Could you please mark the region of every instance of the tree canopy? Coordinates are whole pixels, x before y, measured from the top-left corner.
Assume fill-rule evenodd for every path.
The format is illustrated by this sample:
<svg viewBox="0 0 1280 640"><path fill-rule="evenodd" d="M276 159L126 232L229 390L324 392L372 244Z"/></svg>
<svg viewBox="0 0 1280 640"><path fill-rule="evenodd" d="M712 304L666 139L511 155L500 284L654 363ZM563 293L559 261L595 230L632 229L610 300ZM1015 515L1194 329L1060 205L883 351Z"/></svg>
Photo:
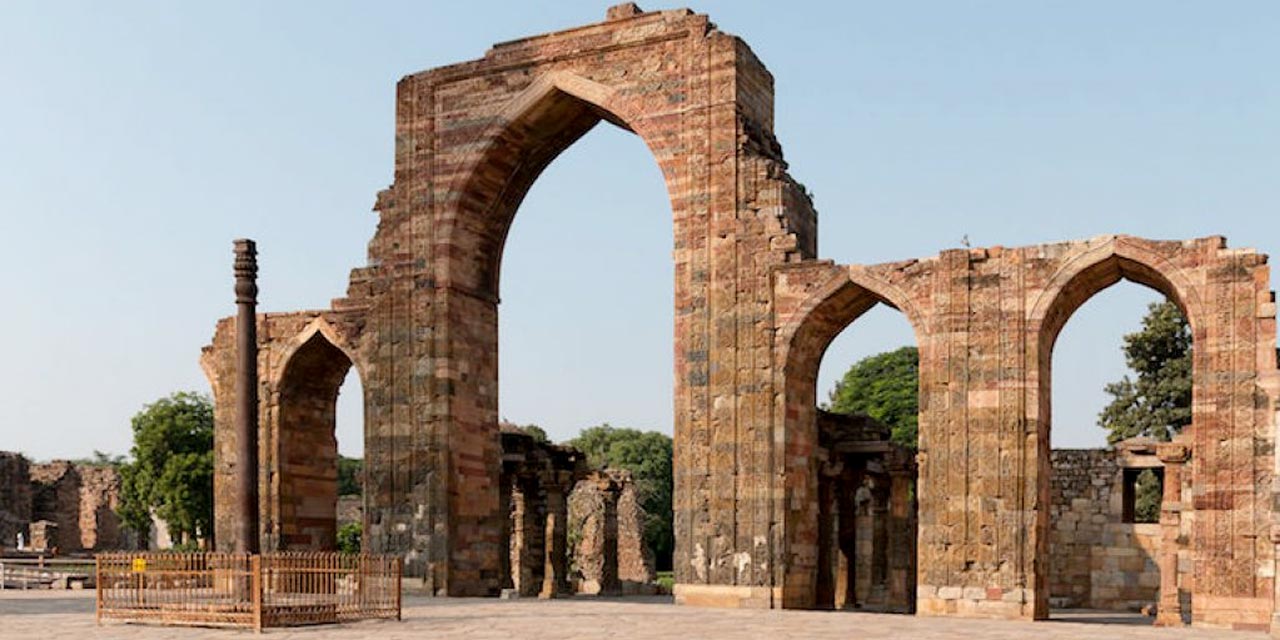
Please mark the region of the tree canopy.
<svg viewBox="0 0 1280 640"><path fill-rule="evenodd" d="M1136 375L1136 379L1125 376L1119 381L1106 385L1105 390L1113 399L1099 415L1098 425L1108 431L1108 443L1114 443L1137 436L1146 436L1165 441L1169 440L1191 422L1192 372L1191 352L1192 338L1188 322L1177 306L1169 301L1150 304L1140 330L1125 336L1123 350L1128 366Z"/></svg>
<svg viewBox="0 0 1280 640"><path fill-rule="evenodd" d="M653 550L660 568L669 567L674 546L673 521L673 447L671 438L663 433L626 428L616 428L606 424L586 429L567 443L586 454L589 464L597 468L609 467L631 471L636 484L638 500L647 514L644 536L647 545Z"/></svg>
<svg viewBox="0 0 1280 640"><path fill-rule="evenodd" d="M918 417L919 359L917 347L903 347L896 350L869 356L852 365L830 393L826 409L835 413L848 414L864 414L890 427L892 442L913 448L917 446Z"/></svg>
<svg viewBox="0 0 1280 640"><path fill-rule="evenodd" d="M209 397L200 394L180 392L147 405L131 419L134 441L131 451L132 460L121 466L121 500L118 512L124 522L145 539L150 533L152 513L165 522L175 542L208 536L211 531L213 516L213 408Z"/></svg>
<svg viewBox="0 0 1280 640"><path fill-rule="evenodd" d="M363 459L339 455L338 462L338 495L363 495Z"/></svg>

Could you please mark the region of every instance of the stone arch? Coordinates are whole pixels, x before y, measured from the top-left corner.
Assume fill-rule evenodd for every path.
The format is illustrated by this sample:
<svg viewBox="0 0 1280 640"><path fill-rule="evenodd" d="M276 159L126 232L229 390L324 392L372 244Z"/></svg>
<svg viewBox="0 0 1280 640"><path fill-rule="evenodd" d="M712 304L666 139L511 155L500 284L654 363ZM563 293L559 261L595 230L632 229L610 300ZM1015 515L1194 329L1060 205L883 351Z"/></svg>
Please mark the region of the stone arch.
<svg viewBox="0 0 1280 640"><path fill-rule="evenodd" d="M501 263L507 236L519 206L530 188L550 163L603 120L636 134L645 143L662 170L674 213L679 189L672 183L675 173L661 161L661 127L649 125L644 114L619 97L615 89L562 69L545 73L509 101L473 141L481 148L463 167L449 190L456 197L457 219L447 231L452 245L476 247L465 255L443 254L442 279L451 287L460 288L486 299L498 300Z"/></svg>
<svg viewBox="0 0 1280 640"><path fill-rule="evenodd" d="M293 359L298 350L315 338L318 334L330 345L342 352L356 370L361 379L365 379L366 373L364 362L357 356L358 352L338 331L324 316L317 316L309 322L295 335L278 347L278 354L274 359L277 363L276 370L272 376L273 381L283 378L285 368Z"/></svg>
<svg viewBox="0 0 1280 640"><path fill-rule="evenodd" d="M1062 265L1049 279L1028 312L1028 367L1025 373L1033 400L1026 405L1028 423L1038 441L1033 491L1037 497L1034 521L1036 548L1034 617L1044 618L1049 616L1050 525L1051 442L1052 418L1052 357L1057 338L1073 314L1095 295L1125 279L1161 293L1180 308L1192 327L1193 344L1202 344L1203 334L1196 330L1203 326L1202 309L1189 277L1182 269L1158 253L1129 238L1121 236L1107 238L1101 243L1061 260ZM1193 357L1193 380L1204 378L1206 358ZM1202 401L1199 394L1193 394L1193 408ZM1163 565L1161 571L1171 570Z"/></svg>
<svg viewBox="0 0 1280 640"><path fill-rule="evenodd" d="M604 22L497 44L482 57L405 76L397 83L394 182L377 196L378 227L368 246L368 264L352 271L346 295L323 312L344 335L354 336L366 395L366 546L370 551L403 554L405 575L430 592L459 596L497 595L503 515L499 488L502 462L498 423L497 309L502 251L516 209L543 167L602 119L639 134L662 170L674 221L674 385L676 576L676 597L686 603L734 601L749 606L772 601L778 566L763 543L774 531L767 493L777 481L772 468L773 332L754 328L772 313L770 269L816 256L816 217L808 191L790 177L773 129L773 78L744 41L718 30L708 17L685 9L645 12L631 4L611 8ZM717 455L740 435L755 439L733 457ZM233 467L231 438L219 442L225 477ZM219 354L230 354L225 328L214 338ZM277 340L262 365L274 372ZM753 488L743 499L729 498L738 485ZM296 335L286 329L259 335Z"/></svg>
<svg viewBox="0 0 1280 640"><path fill-rule="evenodd" d="M663 141L673 137L680 120L669 118L653 125L646 119L653 115L618 97L617 90L563 69L551 68L513 96L506 98L485 126L465 146L474 149L447 182L448 198L436 215L438 242L450 249L437 252L433 258L440 303L439 331L447 340L441 351L468 380L460 383L446 383L452 403L446 418L450 433L447 447L459 457L451 464L468 467L467 476L478 485L469 493L468 504L453 504L449 518L460 512L500 511L498 449L498 311L500 270L507 236L524 196L550 163L603 119L637 135L644 141L662 170L678 235L682 227L675 177L679 172L670 161L664 162ZM464 567L451 594L496 594L498 583L472 579L472 575L490 573L498 558L474 553L463 559L461 552L454 557L454 568ZM681 258L676 255L676 273L680 271Z"/></svg>
<svg viewBox="0 0 1280 640"><path fill-rule="evenodd" d="M784 522L784 550L778 555L788 563L780 579L783 590L781 606L791 608L812 608L818 591L817 578L818 482L815 454L818 445L817 422L817 376L820 363L831 342L844 330L877 304L884 304L903 313L912 327L923 361L925 342L924 318L909 297L900 288L863 267L851 266L837 268L787 316L779 319L778 361L780 400L777 428L784 436L786 453L779 461L777 471L784 479L784 490L788 498L785 512L774 517Z"/></svg>
<svg viewBox="0 0 1280 640"><path fill-rule="evenodd" d="M1194 330L1200 323L1200 306L1195 289L1188 277L1181 269L1159 254L1143 247L1126 237L1112 237L1100 244L1065 260L1063 266L1054 274L1029 311L1028 324L1033 332L1041 333L1050 340L1050 348L1071 315L1092 296L1123 279L1144 285L1163 294L1180 307Z"/></svg>
<svg viewBox="0 0 1280 640"><path fill-rule="evenodd" d="M264 468L268 490L262 525L267 548L279 550L332 550L336 548L337 465L336 408L339 389L355 361L341 346L330 326L319 319L289 342L280 361L278 376L272 382L270 423L273 428L263 444L271 453Z"/></svg>

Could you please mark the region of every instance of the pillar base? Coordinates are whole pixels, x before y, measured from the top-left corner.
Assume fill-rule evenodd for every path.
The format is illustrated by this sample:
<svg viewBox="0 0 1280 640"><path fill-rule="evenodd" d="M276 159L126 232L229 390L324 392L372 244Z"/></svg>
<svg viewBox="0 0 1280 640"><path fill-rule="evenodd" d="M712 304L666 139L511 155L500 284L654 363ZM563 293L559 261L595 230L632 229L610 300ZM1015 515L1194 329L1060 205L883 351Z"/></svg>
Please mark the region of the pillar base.
<svg viewBox="0 0 1280 640"><path fill-rule="evenodd" d="M697 584L677 584L672 588L676 604L703 607L728 608L753 608L758 609L781 608L781 590L762 586L709 585Z"/></svg>
<svg viewBox="0 0 1280 640"><path fill-rule="evenodd" d="M1034 593L1031 589L1011 589L972 587L923 587L918 588L915 614L925 616L944 616L1020 620L1035 620Z"/></svg>

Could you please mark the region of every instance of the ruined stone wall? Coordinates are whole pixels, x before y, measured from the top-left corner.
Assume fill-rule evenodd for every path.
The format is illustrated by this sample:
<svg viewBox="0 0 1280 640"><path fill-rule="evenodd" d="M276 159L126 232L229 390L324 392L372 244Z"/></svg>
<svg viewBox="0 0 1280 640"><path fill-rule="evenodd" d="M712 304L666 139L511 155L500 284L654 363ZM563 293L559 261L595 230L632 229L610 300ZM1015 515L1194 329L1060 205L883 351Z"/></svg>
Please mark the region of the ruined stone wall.
<svg viewBox="0 0 1280 640"><path fill-rule="evenodd" d="M60 552L73 552L81 550L81 488L80 477L72 463L68 461L55 461L31 465L30 480L32 491L32 521L52 521L56 526L56 532L47 543L50 547L57 547Z"/></svg>
<svg viewBox="0 0 1280 640"><path fill-rule="evenodd" d="M596 595L601 590L606 550L605 496L596 481L589 479L577 483L569 499L570 540L573 545L572 554L575 574L578 579L578 592ZM644 523L647 516L639 503L635 484L628 472L611 470L619 486L616 515L617 523L617 575L624 594L652 593L656 577L653 554L644 541Z"/></svg>
<svg viewBox="0 0 1280 640"><path fill-rule="evenodd" d="M46 463L30 465L29 478L26 483L29 488L30 504L29 521L51 521L56 527L47 543L63 553L116 549L128 544L115 509L119 506L120 492L120 480L118 471L112 467L75 464L69 461L59 460Z"/></svg>
<svg viewBox="0 0 1280 640"><path fill-rule="evenodd" d="M338 528L348 524L363 524L363 497L355 495L343 495L338 498L336 510L336 517Z"/></svg>
<svg viewBox="0 0 1280 640"><path fill-rule="evenodd" d="M9 452L0 452L0 548L16 546L19 532L29 541L28 523L32 520L31 508L32 505L29 462L21 454Z"/></svg>
<svg viewBox="0 0 1280 640"><path fill-rule="evenodd" d="M778 427L786 438L789 560L793 569L807 564L816 520L812 507L816 481L812 443L816 369L830 340L865 311L881 301L903 311L914 328L920 347L920 556L918 611L923 614L1040 618L1048 615L1050 506L1049 446L1052 345L1069 316L1095 293L1125 278L1162 292L1184 309L1194 333L1193 424L1187 429L1192 493L1180 521L1187 523L1190 566L1194 567L1194 623L1248 628L1269 625L1274 601L1276 547L1271 540L1276 397L1280 396L1280 374L1277 370L1275 305L1265 256L1248 249L1231 249L1218 237L1186 241L1155 241L1123 236L1104 236L1089 240L1027 247L951 250L931 258L863 267L816 262L782 267L775 278L780 386L784 392ZM806 589L807 571L796 571L795 589Z"/></svg>
<svg viewBox="0 0 1280 640"><path fill-rule="evenodd" d="M404 554L406 579L434 593L490 596L500 589L503 518L499 492L497 321L502 246L521 199L546 165L592 127L607 121L643 138L665 178L675 230L671 250L675 264L676 406L675 514L678 598L686 602L774 607L787 566L770 555L780 543L775 497L782 494L773 465L770 267L814 257L817 218L805 189L790 178L773 130L773 78L742 40L720 32L706 17L687 10L646 12L625 4L609 11L606 22L494 45L482 58L407 76L397 85L395 182L377 196L378 228L369 245L369 265L353 270L346 298L334 301L332 310L260 316L263 441L263 537L268 544L291 517L272 478L280 441L279 387L290 345L317 318L332 328L333 340L361 371L366 396L367 532L369 550ZM233 399L234 331L224 320L203 357L216 396L218 544L232 546L230 472L234 468Z"/></svg>
<svg viewBox="0 0 1280 640"><path fill-rule="evenodd" d="M327 402L328 387L292 395L286 379L291 357L317 333L360 370L366 396L368 549L404 555L406 580L441 595L493 595L502 587L504 522L498 430L497 323L502 245L525 192L557 155L602 120L640 135L662 170L672 207L674 272L676 600L694 605L814 607L818 569L816 377L822 354L836 334L874 304L887 303L908 316L921 353L918 611L925 614L1032 618L1047 616L1050 568L1049 400L1052 345L1067 318L1089 297L1123 277L1160 290L1182 306L1193 327L1195 395L1186 514L1198 625L1268 625L1275 595L1274 428L1280 377L1276 370L1275 307L1265 255L1228 248L1221 237L1171 243L1120 236L1019 248L955 249L924 259L853 268L816 260L816 215L805 189L790 177L773 129L773 80L746 44L689 10L647 12L622 4L598 24L497 44L479 59L406 76L397 86L394 183L377 196L378 225L365 266L352 271L346 296L322 311L259 316L264 548L273 548L301 518L285 482L290 406L316 395ZM224 320L202 358L215 393L218 543L235 544L230 526L234 334Z"/></svg>
<svg viewBox="0 0 1280 640"><path fill-rule="evenodd" d="M122 529L122 523L115 510L119 507L121 484L119 473L116 468L81 465L76 469L80 477L80 505L79 516L80 546L87 550L99 550L118 549L127 545Z"/></svg>
<svg viewBox="0 0 1280 640"><path fill-rule="evenodd" d="M624 593L652 593L656 581L655 558L644 537L645 526L648 516L641 505L637 488L633 482L625 485L618 499L618 563L619 577L622 582Z"/></svg>

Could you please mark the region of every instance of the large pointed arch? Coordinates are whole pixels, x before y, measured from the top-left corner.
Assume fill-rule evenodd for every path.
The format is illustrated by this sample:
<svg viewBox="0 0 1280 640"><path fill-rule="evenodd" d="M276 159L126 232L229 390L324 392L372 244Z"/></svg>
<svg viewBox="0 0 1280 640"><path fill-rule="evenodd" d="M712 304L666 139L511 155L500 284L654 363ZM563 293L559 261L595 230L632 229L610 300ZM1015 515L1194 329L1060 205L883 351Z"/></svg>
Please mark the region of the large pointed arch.
<svg viewBox="0 0 1280 640"><path fill-rule="evenodd" d="M336 435L336 409L339 390L356 360L338 345L337 334L319 317L285 345L278 378L273 382L270 406L275 413L268 422L275 426L262 445L272 452L265 469L268 486L263 525L268 548L280 550L335 550L337 541L338 454Z"/></svg>
<svg viewBox="0 0 1280 640"><path fill-rule="evenodd" d="M1123 279L1144 285L1164 295L1180 307L1194 330L1201 325L1201 306L1190 278L1167 259L1124 236L1110 236L1095 246L1068 259L1054 275L1032 305L1028 315L1028 327L1038 333L1051 349L1065 323L1075 311L1095 294Z"/></svg>
<svg viewBox="0 0 1280 640"><path fill-rule="evenodd" d="M446 286L496 301L498 297L503 248L515 214L533 184L552 161L603 120L636 134L643 140L662 170L674 216L679 219L677 173L673 165L664 161L665 137L670 137L663 126L652 126L643 114L611 88L565 70L548 71L507 102L473 140L481 151L470 156L449 186L447 206L457 210L454 222L444 230L451 245L476 247L465 255L444 254L441 272Z"/></svg>
<svg viewBox="0 0 1280 640"><path fill-rule="evenodd" d="M1076 311L1098 293L1124 280L1145 286L1161 294L1179 307L1191 326L1194 345L1203 352L1203 310L1189 276L1167 258L1151 250L1145 243L1125 236L1109 236L1077 254L1063 259L1061 267L1052 275L1030 308L1027 319L1029 341L1027 378L1032 394L1026 408L1028 424L1038 441L1034 490L1042 507L1036 510L1033 525L1036 533L1036 617L1048 617L1050 592L1048 575L1051 559L1049 502L1052 467L1050 460L1052 421L1052 363L1054 346L1063 328ZM1192 380L1205 376L1206 357L1193 357ZM1197 392L1192 399L1193 411L1204 400ZM1162 589L1167 587L1171 577L1163 576ZM1162 573L1176 570L1162 565Z"/></svg>
<svg viewBox="0 0 1280 640"><path fill-rule="evenodd" d="M810 548L819 537L818 482L815 454L818 444L817 409L817 377L824 354L837 336L879 303L902 312L911 326L919 347L925 347L924 318L909 296L897 286L862 266L837 266L828 264L829 276L814 287L812 292L789 313L779 319L775 366L780 376L778 387L781 406L777 408L775 428L785 443L785 455L778 459L776 471L784 480L784 490L789 498L782 503L783 512L774 515L775 520L783 522L783 557L791 559L791 564L780 569L778 582L782 587L781 606L804 608L815 606L819 591L818 553Z"/></svg>

